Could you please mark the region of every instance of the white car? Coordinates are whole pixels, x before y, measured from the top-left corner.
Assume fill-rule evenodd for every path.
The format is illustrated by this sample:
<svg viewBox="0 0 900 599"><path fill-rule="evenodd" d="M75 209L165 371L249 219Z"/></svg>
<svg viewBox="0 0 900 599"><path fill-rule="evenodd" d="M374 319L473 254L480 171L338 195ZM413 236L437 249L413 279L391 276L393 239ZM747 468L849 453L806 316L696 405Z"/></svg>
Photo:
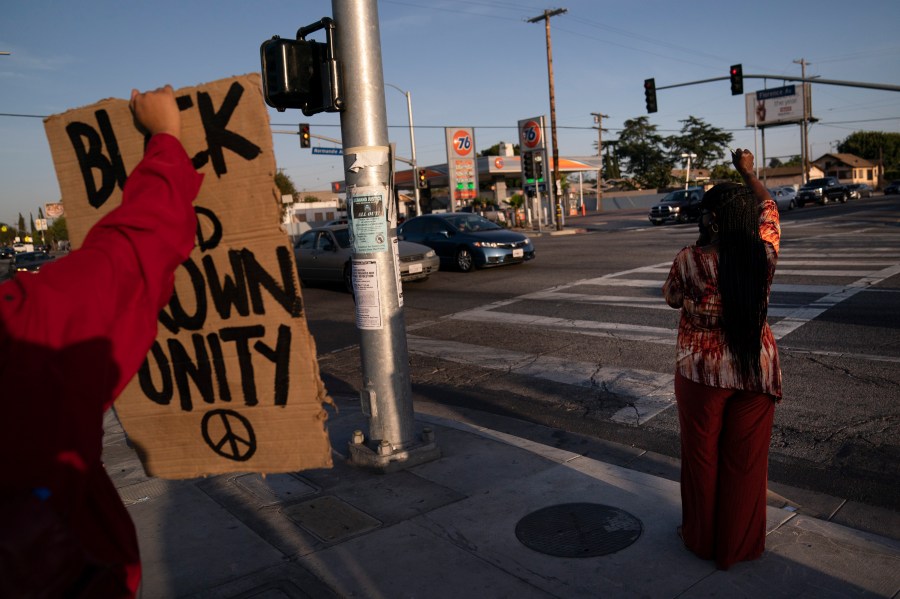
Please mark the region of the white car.
<svg viewBox="0 0 900 599"><path fill-rule="evenodd" d="M505 211L494 204L490 204L476 209L471 206L467 206L460 209L460 212L464 212L478 214L491 221L492 222L504 225L507 223L507 219Z"/></svg>
<svg viewBox="0 0 900 599"><path fill-rule="evenodd" d="M779 211L788 210L793 210L796 206L796 192L791 186L781 186L783 187L771 188L768 190L772 198L776 203Z"/></svg>

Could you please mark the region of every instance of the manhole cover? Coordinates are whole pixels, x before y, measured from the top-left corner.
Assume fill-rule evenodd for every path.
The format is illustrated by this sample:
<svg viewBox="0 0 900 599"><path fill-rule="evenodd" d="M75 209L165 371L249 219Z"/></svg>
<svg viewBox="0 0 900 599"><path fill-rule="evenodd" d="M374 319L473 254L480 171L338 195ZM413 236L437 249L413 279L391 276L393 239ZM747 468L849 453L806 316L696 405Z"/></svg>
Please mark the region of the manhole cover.
<svg viewBox="0 0 900 599"><path fill-rule="evenodd" d="M634 543L642 534L642 524L636 517L622 510L605 505L585 503L571 503L542 508L522 518L516 526L516 536L525 546L542 553L559 557L594 557L617 552Z"/></svg>

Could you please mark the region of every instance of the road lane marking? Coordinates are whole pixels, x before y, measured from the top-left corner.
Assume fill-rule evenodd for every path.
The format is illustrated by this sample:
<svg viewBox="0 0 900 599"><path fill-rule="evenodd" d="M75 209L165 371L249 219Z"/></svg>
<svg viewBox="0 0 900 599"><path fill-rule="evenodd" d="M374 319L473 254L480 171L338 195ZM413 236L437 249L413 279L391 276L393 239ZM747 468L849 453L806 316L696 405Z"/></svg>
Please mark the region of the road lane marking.
<svg viewBox="0 0 900 599"><path fill-rule="evenodd" d="M821 298L810 304L801 307L791 312L781 320L770 326L776 339L780 339L793 332L808 322L816 318L831 308L876 284L900 273L900 263L895 265L867 275L848 285Z"/></svg>
<svg viewBox="0 0 900 599"><path fill-rule="evenodd" d="M674 328L656 327L610 322L595 321L514 313L499 312L477 308L456 313L449 316L453 320L522 326L535 326L551 328L557 331L586 335L670 345L675 344L677 332Z"/></svg>
<svg viewBox="0 0 900 599"><path fill-rule="evenodd" d="M610 393L633 400L613 415L610 420L624 424L641 425L674 405L674 375L627 368L598 367L596 363L580 362L552 356L529 354L502 349L409 335L408 340L409 351L416 354L468 365L546 380Z"/></svg>

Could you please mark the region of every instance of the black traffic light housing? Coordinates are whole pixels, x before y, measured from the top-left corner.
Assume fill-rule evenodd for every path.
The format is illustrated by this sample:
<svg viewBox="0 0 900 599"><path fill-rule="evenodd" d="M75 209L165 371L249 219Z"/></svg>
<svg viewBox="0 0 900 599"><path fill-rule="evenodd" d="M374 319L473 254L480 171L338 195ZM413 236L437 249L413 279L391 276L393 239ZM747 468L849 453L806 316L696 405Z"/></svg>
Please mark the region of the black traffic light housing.
<svg viewBox="0 0 900 599"><path fill-rule="evenodd" d="M544 182L544 157L542 151L533 151L534 173L534 177L537 182Z"/></svg>
<svg viewBox="0 0 900 599"><path fill-rule="evenodd" d="M342 98L341 63L335 59L333 36L335 26L332 19L325 17L318 22L299 29L296 40L284 39L277 36L262 43L260 49L263 93L266 103L281 112L289 108L300 108L306 117L322 112L338 112L344 110L344 102ZM304 37L320 29L326 29L326 43L307 41Z"/></svg>
<svg viewBox="0 0 900 599"><path fill-rule="evenodd" d="M647 113L653 113L657 112L657 103L655 82L655 78L649 78L644 81L645 98Z"/></svg>
<svg viewBox="0 0 900 599"><path fill-rule="evenodd" d="M311 142L310 125L306 123L299 124L300 148L310 148Z"/></svg>
<svg viewBox="0 0 900 599"><path fill-rule="evenodd" d="M534 159L534 153L530 151L526 151L521 154L522 170L525 183L534 183L534 172L535 168Z"/></svg>
<svg viewBox="0 0 900 599"><path fill-rule="evenodd" d="M416 183L418 188L423 189L428 189L428 182L425 168L417 168L415 172L416 172Z"/></svg>
<svg viewBox="0 0 900 599"><path fill-rule="evenodd" d="M742 64L737 64L730 67L730 75L731 95L739 95L743 94L743 85Z"/></svg>

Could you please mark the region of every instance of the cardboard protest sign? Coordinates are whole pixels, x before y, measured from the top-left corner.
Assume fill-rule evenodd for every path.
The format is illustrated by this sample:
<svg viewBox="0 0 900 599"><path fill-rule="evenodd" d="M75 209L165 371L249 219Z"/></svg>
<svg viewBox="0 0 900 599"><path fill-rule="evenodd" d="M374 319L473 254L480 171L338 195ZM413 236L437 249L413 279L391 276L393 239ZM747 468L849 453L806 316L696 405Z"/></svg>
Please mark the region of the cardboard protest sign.
<svg viewBox="0 0 900 599"><path fill-rule="evenodd" d="M280 226L280 194L274 184L275 164L270 127L258 75L246 75L176 91L183 122L182 142L198 171L206 175L195 208L198 219L197 245L189 259L177 270L174 296L158 317L158 336L140 370L115 404L122 423L150 475L166 478L182 478L239 471L284 472L332 465L323 402L329 402L319 374L314 343L307 327L293 252ZM45 125L61 189L72 245L79 248L92 224L120 204L125 178L143 157L144 137L136 128L126 100L112 99L46 119Z"/></svg>

